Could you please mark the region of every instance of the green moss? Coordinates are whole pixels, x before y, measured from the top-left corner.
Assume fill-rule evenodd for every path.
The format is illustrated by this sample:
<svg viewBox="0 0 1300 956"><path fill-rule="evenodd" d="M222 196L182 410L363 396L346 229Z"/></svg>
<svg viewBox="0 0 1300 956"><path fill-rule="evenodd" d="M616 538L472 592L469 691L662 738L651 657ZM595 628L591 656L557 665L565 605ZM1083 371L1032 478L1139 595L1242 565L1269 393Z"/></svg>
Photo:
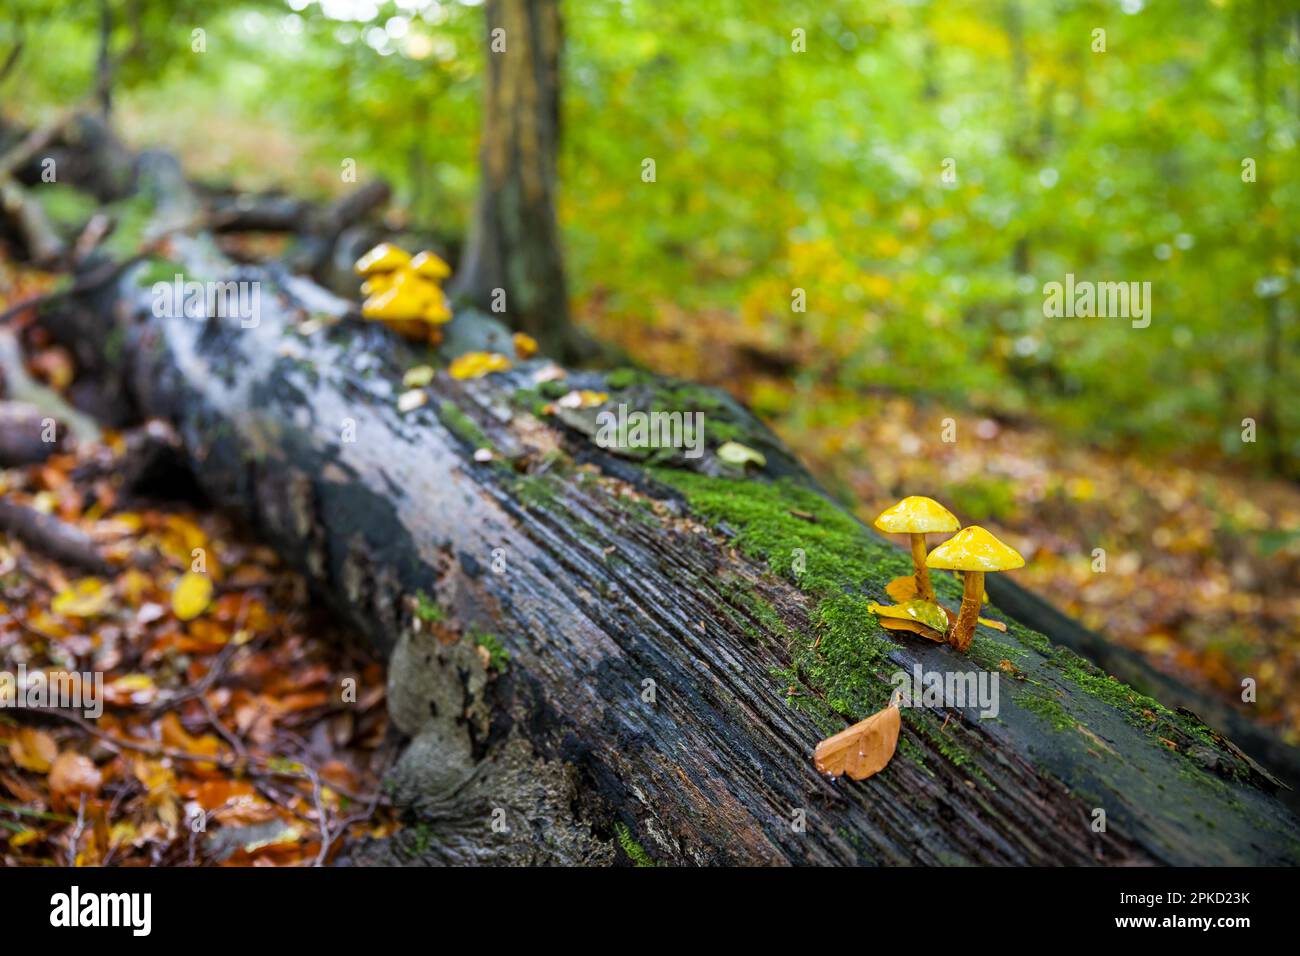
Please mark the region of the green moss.
<svg viewBox="0 0 1300 956"><path fill-rule="evenodd" d="M1042 717L1057 731L1074 729L1078 723L1066 712L1064 707L1057 701L1037 693L1027 692L1013 696L1014 700L1022 707Z"/></svg>
<svg viewBox="0 0 1300 956"><path fill-rule="evenodd" d="M492 448L490 441L475 422L453 403L449 401L444 401L439 405L438 414L439 419L448 430L459 439L474 448Z"/></svg>
<svg viewBox="0 0 1300 956"><path fill-rule="evenodd" d="M420 620L427 623L439 623L445 620L445 613L425 592L421 591L415 595L416 605L414 615Z"/></svg>
<svg viewBox="0 0 1300 956"><path fill-rule="evenodd" d="M433 837L433 828L428 822L421 822L413 826L405 828L404 835L409 835L406 840L398 845L399 852L408 859L415 859L421 856L431 845Z"/></svg>
<svg viewBox="0 0 1300 956"><path fill-rule="evenodd" d="M617 838L621 847L630 860L638 867L654 867L658 865L639 842L634 839L629 828L623 822L617 822L614 826Z"/></svg>
<svg viewBox="0 0 1300 956"><path fill-rule="evenodd" d="M611 371L605 378L606 387L611 390L622 390L638 384L642 384L651 380L651 376L647 373L637 369L625 367Z"/></svg>
<svg viewBox="0 0 1300 956"><path fill-rule="evenodd" d="M562 487L555 476L547 472L535 475L521 475L510 478L510 486L515 499L525 507L541 510L552 508Z"/></svg>
<svg viewBox="0 0 1300 956"><path fill-rule="evenodd" d="M501 673L506 670L509 662L509 653L497 635L490 633L476 633L471 633L471 638L477 646L485 649L489 656L488 669Z"/></svg>
<svg viewBox="0 0 1300 956"><path fill-rule="evenodd" d="M760 561L816 599L811 612L812 633L792 636L789 647L793 666L789 684L809 686L837 716L850 720L859 720L886 704L892 688L887 679L888 657L894 643L867 607L891 577L908 572L910 565L900 552L868 537L852 518L810 490L788 482L767 483L715 478L679 470L656 469L655 477L683 493L695 514L733 533L733 544L749 558ZM794 510L813 517L813 521L792 514Z"/></svg>

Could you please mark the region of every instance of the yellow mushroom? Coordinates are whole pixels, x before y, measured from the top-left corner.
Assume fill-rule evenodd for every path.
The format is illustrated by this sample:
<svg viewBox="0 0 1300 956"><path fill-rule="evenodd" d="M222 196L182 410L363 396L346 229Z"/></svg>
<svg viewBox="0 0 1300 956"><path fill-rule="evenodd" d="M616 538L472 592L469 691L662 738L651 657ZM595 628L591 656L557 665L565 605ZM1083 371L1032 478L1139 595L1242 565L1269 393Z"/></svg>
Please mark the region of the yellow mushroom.
<svg viewBox="0 0 1300 956"><path fill-rule="evenodd" d="M412 263L410 255L399 247L387 242L383 242L374 247L357 260L354 266L355 271L359 275L368 277L377 273L390 272Z"/></svg>
<svg viewBox="0 0 1300 956"><path fill-rule="evenodd" d="M426 250L419 253L409 261L411 269L421 275L436 282L446 278L452 273L447 263L433 252Z"/></svg>
<svg viewBox="0 0 1300 956"><path fill-rule="evenodd" d="M1014 549L1006 545L989 532L977 526L972 526L962 530L932 551L926 561L927 567L961 571L963 576L963 595L958 617L948 634L948 642L960 651L966 651L972 640L983 598L985 573L1024 567L1024 558Z"/></svg>
<svg viewBox="0 0 1300 956"><path fill-rule="evenodd" d="M926 566L926 534L958 531L961 522L953 514L935 500L923 496L908 496L880 514L873 525L884 533L909 534L915 575L917 596L923 600L935 603L936 598Z"/></svg>
<svg viewBox="0 0 1300 956"><path fill-rule="evenodd" d="M385 321L413 319L421 319L435 298L441 295L438 289L408 270L402 270L397 272L386 289L371 296L364 301L362 311L365 318Z"/></svg>

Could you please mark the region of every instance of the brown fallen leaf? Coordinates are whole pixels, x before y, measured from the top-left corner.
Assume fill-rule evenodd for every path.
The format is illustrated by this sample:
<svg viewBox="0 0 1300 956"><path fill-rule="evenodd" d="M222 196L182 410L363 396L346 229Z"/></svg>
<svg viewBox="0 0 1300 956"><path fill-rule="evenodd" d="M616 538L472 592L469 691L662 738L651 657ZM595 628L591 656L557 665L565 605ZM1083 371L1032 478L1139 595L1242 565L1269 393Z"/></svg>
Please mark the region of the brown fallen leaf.
<svg viewBox="0 0 1300 956"><path fill-rule="evenodd" d="M817 771L837 776L847 773L851 779L859 780L868 778L881 770L888 764L895 752L901 724L899 707L891 705L839 733L820 742L814 752L814 761Z"/></svg>
<svg viewBox="0 0 1300 956"><path fill-rule="evenodd" d="M881 626L891 630L904 631L915 633L930 640L941 643L945 642L945 635L917 621L886 617L877 618Z"/></svg>
<svg viewBox="0 0 1300 956"><path fill-rule="evenodd" d="M72 797L83 794L92 798L98 791L102 782L102 775L93 762L87 757L72 751L64 751L57 756L50 770L48 780L52 796L60 799Z"/></svg>

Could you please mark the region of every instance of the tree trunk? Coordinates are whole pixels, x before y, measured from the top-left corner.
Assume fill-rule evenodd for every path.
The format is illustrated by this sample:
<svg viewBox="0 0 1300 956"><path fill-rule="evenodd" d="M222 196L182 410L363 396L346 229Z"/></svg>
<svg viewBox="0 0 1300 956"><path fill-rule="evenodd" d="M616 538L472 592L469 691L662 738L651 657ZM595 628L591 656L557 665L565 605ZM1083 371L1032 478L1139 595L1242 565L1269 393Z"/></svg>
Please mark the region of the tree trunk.
<svg viewBox="0 0 1300 956"><path fill-rule="evenodd" d="M354 305L278 268L233 268L202 235L176 237L169 262L128 272L120 286L43 318L54 333L120 343L104 352L140 411L175 422L200 483L295 563L340 616L390 653L389 710L411 740L392 776L393 791L417 821L392 840L360 849L356 862L606 862L624 857L680 864L874 864L1297 863L1300 827L1276 796L1277 782L1207 726L1127 689L1046 637L1012 621L1007 634L981 626L969 653L878 627L866 606L893 576L910 573L910 560L827 499L778 441L732 400L714 391L640 375L569 374L568 386L603 390L634 410L701 410L710 450L724 434L764 452L767 464L746 478L707 452L693 459L678 451L656 465L595 443L595 411L547 410L535 376L546 360L465 383L437 373L424 406L403 414L396 405L404 369L435 358L356 318ZM904 709L898 752L885 770L863 783L819 777L810 759L816 742L883 706L901 673L982 674L1000 688L995 717L981 718L976 704L920 699ZM254 328L233 318L154 316L150 273L260 282L262 308ZM191 208L174 167L144 169L147 194L169 198L158 219L173 224ZM492 318L465 310L452 322L448 343L480 336ZM940 598L955 606L958 582L947 574L934 581Z"/></svg>
<svg viewBox="0 0 1300 956"><path fill-rule="evenodd" d="M501 313L510 326L533 336L552 354L570 354L578 344L569 320L564 272L555 214L556 170L559 135L559 64L561 29L558 0L489 0L485 5L488 34L487 67L478 202L467 248L453 290L481 309Z"/></svg>

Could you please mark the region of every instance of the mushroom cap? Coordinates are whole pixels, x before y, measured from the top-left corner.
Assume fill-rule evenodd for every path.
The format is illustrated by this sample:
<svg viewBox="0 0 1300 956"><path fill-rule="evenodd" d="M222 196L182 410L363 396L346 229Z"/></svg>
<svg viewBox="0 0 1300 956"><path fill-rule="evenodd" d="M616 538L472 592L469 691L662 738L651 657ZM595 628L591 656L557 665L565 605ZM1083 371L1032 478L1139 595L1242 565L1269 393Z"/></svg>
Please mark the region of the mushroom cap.
<svg viewBox="0 0 1300 956"><path fill-rule="evenodd" d="M969 571L994 572L1024 567L1024 558L1014 549L1005 544L989 532L979 526L971 526L962 530L930 552L925 563L929 568Z"/></svg>
<svg viewBox="0 0 1300 956"><path fill-rule="evenodd" d="M410 255L399 247L387 242L381 242L366 253L355 263L354 268L358 275L367 276L377 273L389 272L409 264L411 260Z"/></svg>
<svg viewBox="0 0 1300 956"><path fill-rule="evenodd" d="M960 522L957 517L936 501L925 496L908 496L883 512L875 520L874 525L878 530L888 533L918 533L951 532L960 529Z"/></svg>
<svg viewBox="0 0 1300 956"><path fill-rule="evenodd" d="M417 254L410 262L410 267L415 271L425 277L437 281L448 277L452 271L446 262L433 252L426 250Z"/></svg>

